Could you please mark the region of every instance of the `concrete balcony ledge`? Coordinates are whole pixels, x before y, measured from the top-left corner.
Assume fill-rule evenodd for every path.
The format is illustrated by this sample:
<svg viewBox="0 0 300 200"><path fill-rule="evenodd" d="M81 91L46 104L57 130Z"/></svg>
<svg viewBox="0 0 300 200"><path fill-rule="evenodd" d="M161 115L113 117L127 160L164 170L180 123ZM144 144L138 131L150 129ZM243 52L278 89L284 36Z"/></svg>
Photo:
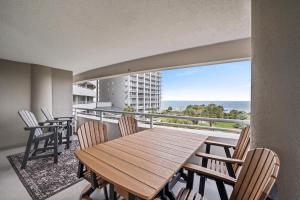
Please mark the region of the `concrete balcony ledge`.
<svg viewBox="0 0 300 200"><path fill-rule="evenodd" d="M96 96L96 91L91 89L85 88L75 85L73 85L73 95L87 96L94 97Z"/></svg>

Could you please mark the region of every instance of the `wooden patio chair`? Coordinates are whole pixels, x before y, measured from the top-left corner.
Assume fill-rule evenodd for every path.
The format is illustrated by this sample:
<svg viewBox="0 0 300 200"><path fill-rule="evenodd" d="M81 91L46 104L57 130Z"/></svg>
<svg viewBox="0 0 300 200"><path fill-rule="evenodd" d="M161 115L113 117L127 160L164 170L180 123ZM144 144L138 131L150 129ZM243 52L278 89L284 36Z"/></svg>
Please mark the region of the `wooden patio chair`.
<svg viewBox="0 0 300 200"><path fill-rule="evenodd" d="M228 200L227 193L224 184L228 184L233 186L233 190L230 196L230 200L263 200L267 199L270 192L277 178L279 170L280 164L278 156L272 151L268 149L259 148L248 151L243 167L241 169L239 177L236 179L218 172L210 170L206 168L196 165L189 163L183 167L189 171L188 177L187 188L181 189L176 199L179 200L185 200L189 199L200 200L206 199L200 194L192 191L194 173L212 179L216 181L218 190L221 195L221 200Z"/></svg>
<svg viewBox="0 0 300 200"><path fill-rule="evenodd" d="M33 113L29 111L25 110L19 110L18 113L26 125L25 130L30 132L26 147L26 148L21 166L21 170L25 168L28 160L30 160L52 156L54 157L54 163L57 163L58 159L58 150L59 147L58 142L58 135L57 128L59 128L62 126L58 125L51 125L50 126L48 122L42 122L38 123ZM45 141L51 140L50 139L54 141L53 146L43 147L44 148L39 148L39 143L42 141L47 142ZM52 131L48 132L43 132L43 129L49 130L49 128L52 128ZM52 149L53 149L53 153L45 153L46 151ZM34 145L33 150L32 147L33 143ZM39 154L41 155L36 155Z"/></svg>
<svg viewBox="0 0 300 200"><path fill-rule="evenodd" d="M134 117L128 116L125 116L121 117L118 123L122 138L124 136L125 136L133 134L138 132L138 128L137 121Z"/></svg>
<svg viewBox="0 0 300 200"><path fill-rule="evenodd" d="M96 121L88 121L80 126L77 132L78 138L80 144L80 148L83 150L89 147L91 147L98 144L103 143L108 141L106 125L100 122ZM99 176L98 176L88 168L86 166L84 170L84 168L83 164L79 163L78 176L80 178L82 177L91 183L85 187L81 194L80 198L83 199L89 199L90 194L97 188L104 189L104 192L106 200L108 200L108 194L106 186L108 184Z"/></svg>
<svg viewBox="0 0 300 200"><path fill-rule="evenodd" d="M231 158L235 157L240 154L245 154L243 153L245 152L241 151L246 144L247 147L247 145L250 140L250 126L247 126L243 128L240 134L240 136L238 141L236 145L219 142L215 141L207 140L205 141L206 147L206 153L210 153L211 146L222 147L223 147L226 155L226 157ZM231 149L235 150L234 151L233 155L231 155L230 150Z"/></svg>
<svg viewBox="0 0 300 200"><path fill-rule="evenodd" d="M202 158L202 167L204 167L223 174L228 175L234 178L236 178L238 174L240 166L242 165L250 146L250 126L243 128L236 146L229 144L211 141L205 141L206 147L206 153L200 152L196 152L195 155ZM224 148L227 157L212 155L214 154L210 154L210 149L211 145L222 147ZM199 192L203 197L205 188L205 177L201 177L199 187ZM231 158L230 148L235 149Z"/></svg>
<svg viewBox="0 0 300 200"><path fill-rule="evenodd" d="M57 131L63 135L64 132L66 132L65 136L62 136L61 140L63 140L62 143L65 144L66 144L66 148L67 150L70 146L71 141L70 138L72 135L72 121L74 117L70 116L64 117L55 117L51 114L47 108L43 107L41 110L45 117L47 122L48 122L52 125L53 124L58 124L62 125L62 128ZM44 144L47 146L47 143Z"/></svg>

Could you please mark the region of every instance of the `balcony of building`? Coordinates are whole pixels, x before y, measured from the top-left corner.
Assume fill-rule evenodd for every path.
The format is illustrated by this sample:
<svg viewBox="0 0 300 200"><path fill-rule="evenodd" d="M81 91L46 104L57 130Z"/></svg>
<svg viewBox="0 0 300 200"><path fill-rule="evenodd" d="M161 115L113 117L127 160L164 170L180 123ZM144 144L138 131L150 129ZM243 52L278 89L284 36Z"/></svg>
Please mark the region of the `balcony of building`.
<svg viewBox="0 0 300 200"><path fill-rule="evenodd" d="M132 79L130 80L131 84L136 84L137 82L137 80L136 79Z"/></svg>
<svg viewBox="0 0 300 200"><path fill-rule="evenodd" d="M77 85L73 85L73 93L74 95L83 96L95 97L96 95L96 91L93 89L88 88Z"/></svg>
<svg viewBox="0 0 300 200"><path fill-rule="evenodd" d="M155 91L161 99L161 91L158 86L163 81L160 74L147 74L153 71L167 70L175 68L206 65L246 60L252 60L251 81L251 133L250 144L251 148L267 148L276 152L281 163L279 174L271 193L270 199L299 199L300 193L299 184L300 144L299 133L300 125L299 92L300 56L299 1L196 1L190 2L177 0L171 1L77 1L71 4L66 1L15 1L1 0L0 5L0 138L0 186L1 199L78 199L88 182L77 177L78 168L82 171L73 152L89 152L80 147L77 137L79 125L86 121L92 120L107 125L109 143L121 136L117 121L123 114L136 116L141 130L153 130L158 127L165 127L167 131L179 131L186 136L171 142L191 140L187 136L191 134L196 138L208 136L211 140L236 144L239 137L240 129L220 129L214 126L216 121L229 122L224 119L192 118L185 116L174 116L154 114L153 105L150 101L131 103L137 113L131 112L122 113L124 102L112 104L115 110L104 110L77 106L73 113L73 96L88 96L87 103L96 96L102 98L91 91L94 86L83 82L139 73L132 80L136 79L137 90L130 93L137 95L148 82L154 82ZM93 187L98 187L97 176L112 185L110 198L115 200L114 189L131 194L128 199L145 198L146 193L156 194L150 198L174 199L165 195L172 178L177 175L184 163L183 161L171 161L177 166L157 177L153 163L139 158L139 162L153 167L144 170L123 159L116 161L116 157L107 152L95 157L92 153L99 152L92 146L86 172L90 173ZM40 109L46 107L53 116L73 116L73 133L71 148L62 149L58 147L58 138L63 139L57 129L67 131L60 122L51 120L46 122L46 116ZM218 189L231 195L232 187L227 184L225 188L208 180L205 191L206 199L219 199ZM172 159L187 158L187 151L177 156L178 150L170 153L170 149L157 141L156 149L141 153L158 152L164 156L170 156L165 161L165 166ZM29 159L25 169L21 169L22 159L27 156L33 158L49 150L54 155L58 155L58 162L54 163L53 157L49 158ZM103 85L102 90L121 101L124 97L124 89L119 94L111 85ZM242 197L233 199L250 199L245 197L260 186L255 181L241 187L247 191ZM166 118L193 120L195 124L178 125L162 120ZM96 199L105 199L103 189L97 189L90 197ZM24 115L25 124L17 112L25 110L30 111L33 115ZM177 194L179 188L187 185L178 181L171 191ZM251 165L247 171L256 171L262 165ZM194 189L198 191L199 177L195 176ZM44 149L24 153L27 147ZM229 121L243 126L249 122L242 121ZM220 156L225 156L224 151L211 151ZM151 175L140 181L141 173ZM91 142L99 138L88 138L86 142ZM206 151L204 144L197 150ZM244 179L239 183L246 184L248 179ZM122 139L118 144L131 139ZM113 179L121 173L119 180ZM141 193L136 193L134 189L140 189ZM109 173L101 173L104 168ZM260 181L267 176L259 176ZM146 136L153 143L154 139ZM81 85L72 87L73 83ZM100 144L101 148L108 143ZM128 174L123 173L126 167ZM189 156L195 155L189 151ZM97 162L96 169L93 161ZM96 129L89 129L90 133ZM185 179L192 180L191 176Z"/></svg>

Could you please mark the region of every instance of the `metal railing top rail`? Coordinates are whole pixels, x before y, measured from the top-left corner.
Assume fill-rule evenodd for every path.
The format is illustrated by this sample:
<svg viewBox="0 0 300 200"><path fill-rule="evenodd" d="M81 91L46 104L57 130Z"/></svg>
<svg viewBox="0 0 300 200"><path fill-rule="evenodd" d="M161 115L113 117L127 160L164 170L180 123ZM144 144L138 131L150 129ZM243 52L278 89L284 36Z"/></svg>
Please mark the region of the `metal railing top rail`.
<svg viewBox="0 0 300 200"><path fill-rule="evenodd" d="M84 104L86 104L97 103L92 100L90 101L75 101L74 100L73 105Z"/></svg>
<svg viewBox="0 0 300 200"><path fill-rule="evenodd" d="M135 115L148 117L153 118L153 117L160 118L171 118L182 119L199 121L218 122L234 123L242 125L249 125L251 121L247 120L232 119L216 118L201 117L183 116L174 115L160 114L148 113L134 112L118 111L112 110L98 109L80 108L74 108L76 113L76 110L95 111L105 113L125 114L131 115Z"/></svg>

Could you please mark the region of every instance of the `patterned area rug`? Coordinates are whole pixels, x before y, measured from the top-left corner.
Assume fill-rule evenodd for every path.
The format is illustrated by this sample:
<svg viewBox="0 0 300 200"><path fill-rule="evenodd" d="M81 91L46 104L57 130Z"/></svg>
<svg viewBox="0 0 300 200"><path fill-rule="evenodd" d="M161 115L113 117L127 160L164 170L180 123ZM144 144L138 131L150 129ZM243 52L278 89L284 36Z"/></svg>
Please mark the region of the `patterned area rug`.
<svg viewBox="0 0 300 200"><path fill-rule="evenodd" d="M35 200L43 200L73 185L81 180L77 178L77 172L78 162L74 155L74 151L79 148L79 144L76 140L71 143L70 149L64 151L59 155L57 164L53 164L53 157L46 158L28 161L26 169L22 170L20 168L24 152L8 156L7 157L19 178L27 190L31 197Z"/></svg>

